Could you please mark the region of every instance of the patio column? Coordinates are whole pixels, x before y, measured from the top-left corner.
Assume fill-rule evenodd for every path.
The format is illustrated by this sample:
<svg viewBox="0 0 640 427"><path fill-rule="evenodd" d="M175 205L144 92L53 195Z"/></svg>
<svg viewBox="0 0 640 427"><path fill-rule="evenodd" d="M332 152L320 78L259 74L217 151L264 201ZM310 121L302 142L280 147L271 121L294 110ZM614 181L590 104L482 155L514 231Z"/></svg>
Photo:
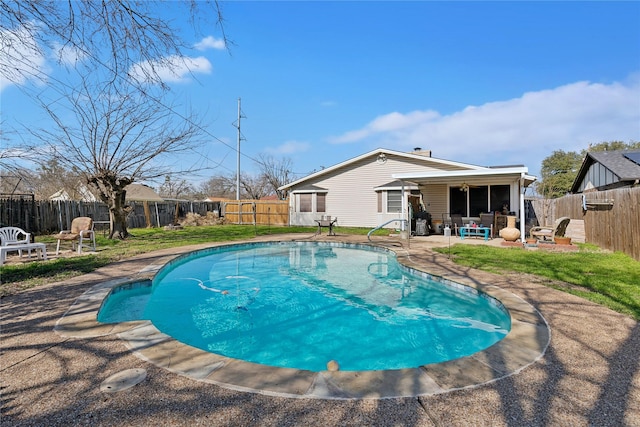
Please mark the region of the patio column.
<svg viewBox="0 0 640 427"><path fill-rule="evenodd" d="M524 174L521 174L521 177L519 181L519 186L520 186L519 190L520 222L520 230L521 242L525 242L525 231L526 227L525 227L524 196L525 192L524 179Z"/></svg>
<svg viewBox="0 0 640 427"><path fill-rule="evenodd" d="M401 218L404 219L406 214L408 218L407 201L405 195L405 190L404 181L401 181L401 207L402 211ZM405 221L401 221L401 231L405 231L406 228Z"/></svg>

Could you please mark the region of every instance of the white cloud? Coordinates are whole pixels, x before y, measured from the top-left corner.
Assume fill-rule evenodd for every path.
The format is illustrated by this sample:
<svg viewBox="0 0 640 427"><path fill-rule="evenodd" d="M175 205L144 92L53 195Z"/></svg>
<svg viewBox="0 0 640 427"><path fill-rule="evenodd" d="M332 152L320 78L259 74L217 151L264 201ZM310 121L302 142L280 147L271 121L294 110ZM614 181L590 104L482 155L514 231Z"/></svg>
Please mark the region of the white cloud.
<svg viewBox="0 0 640 427"><path fill-rule="evenodd" d="M45 80L48 69L45 58L32 34L35 28L28 28L23 26L17 29L11 30L4 29L0 30L0 39L1 43L0 50L0 91L13 84L20 85L26 84L28 80Z"/></svg>
<svg viewBox="0 0 640 427"><path fill-rule="evenodd" d="M134 65L129 72L130 76L140 81L148 81L153 69L164 83L177 82L188 82L190 74L211 74L213 66L208 59L202 56L193 58L191 57L171 56L162 60L151 62L147 61Z"/></svg>
<svg viewBox="0 0 640 427"><path fill-rule="evenodd" d="M311 147L310 143L299 141L295 141L287 141L280 145L274 148L268 148L264 151L274 154L284 155L288 155L296 153L308 151Z"/></svg>
<svg viewBox="0 0 640 427"><path fill-rule="evenodd" d="M362 128L350 131L329 140L334 144L361 143L371 148L380 147L408 151L415 147L430 149L435 157L482 165L524 164L536 173L541 161L555 150L579 151L587 147L589 143L617 140L626 141L640 141L640 80L635 76L625 83L604 84L585 82L578 82L547 90L526 93L519 98L468 107L461 111L444 116L432 110L416 111L405 114L394 112L376 118Z"/></svg>
<svg viewBox="0 0 640 427"><path fill-rule="evenodd" d="M203 39L199 42L194 45L194 48L198 50L203 51L208 49L212 49L221 50L225 49L225 41L222 39L217 39L212 36L208 36Z"/></svg>

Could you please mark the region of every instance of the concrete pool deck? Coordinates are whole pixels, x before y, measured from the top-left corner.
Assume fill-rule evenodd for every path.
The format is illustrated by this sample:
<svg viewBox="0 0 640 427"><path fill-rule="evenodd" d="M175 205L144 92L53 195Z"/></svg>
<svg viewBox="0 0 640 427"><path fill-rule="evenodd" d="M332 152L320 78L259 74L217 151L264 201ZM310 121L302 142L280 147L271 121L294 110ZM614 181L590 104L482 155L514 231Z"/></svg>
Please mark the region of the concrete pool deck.
<svg viewBox="0 0 640 427"><path fill-rule="evenodd" d="M455 265L444 255L431 251L431 247L448 245L440 235L412 238L409 248L402 248L387 239L373 238L376 243L389 243L397 252L399 260L410 267L495 292L504 292L503 299L512 299L522 313L522 325L537 331L524 340L515 340L516 345L493 349L491 353L474 358L472 365L447 367L442 364L408 373L388 371L356 376L349 372L322 373L322 379L295 372L265 372L265 367L226 360L204 360L214 355L190 352L165 337L158 336L151 325L98 325L91 316L102 297L99 291L126 280L150 273L155 266L180 253L210 245L160 251L110 265L95 272L60 283L43 286L1 299L2 425L82 424L109 425L352 425L640 425L640 332L636 321L615 312L537 283L536 279L523 276L499 276ZM122 391L106 393L100 387L111 376L131 369L147 371L141 383ZM540 358L548 337L535 316L539 311L551 327L551 343ZM366 236L321 236L313 238L366 243ZM302 235L279 235L259 240L292 240ZM371 389L396 398L372 399ZM465 243L479 243L480 239L465 239ZM218 371L219 378L207 378ZM129 335L125 342L119 334ZM488 244L500 244L498 238ZM263 390L257 393L242 390Z"/></svg>

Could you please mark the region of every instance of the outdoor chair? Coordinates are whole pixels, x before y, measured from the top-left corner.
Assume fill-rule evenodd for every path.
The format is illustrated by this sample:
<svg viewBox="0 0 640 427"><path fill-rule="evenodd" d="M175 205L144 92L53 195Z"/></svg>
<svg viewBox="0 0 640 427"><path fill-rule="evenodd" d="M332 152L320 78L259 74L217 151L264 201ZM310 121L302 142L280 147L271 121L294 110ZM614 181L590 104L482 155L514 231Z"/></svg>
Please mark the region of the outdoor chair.
<svg viewBox="0 0 640 427"><path fill-rule="evenodd" d="M96 251L95 235L93 228L93 222L92 218L86 217L78 217L72 220L71 230L62 230L58 235L54 236L57 240L56 255L58 255L61 241L72 241L72 250L75 250L76 242L78 246L77 249L78 254L82 253L82 248L85 247L90 248L94 251Z"/></svg>
<svg viewBox="0 0 640 427"><path fill-rule="evenodd" d="M481 227L490 228L490 237L493 238L494 236L494 213L480 213L480 217L479 224Z"/></svg>
<svg viewBox="0 0 640 427"><path fill-rule="evenodd" d="M532 227L529 233L531 237L541 240L548 240L553 241L555 237L564 237L567 227L571 219L567 217L558 218L552 226L536 226Z"/></svg>
<svg viewBox="0 0 640 427"><path fill-rule="evenodd" d="M0 246L7 247L11 246L15 246L15 251L18 252L20 257L22 257L22 248L19 246L30 243L30 234L18 227L2 227L0 230ZM31 251L29 248L29 257ZM7 252L12 250L6 249Z"/></svg>
<svg viewBox="0 0 640 427"><path fill-rule="evenodd" d="M336 225L337 221L337 217L332 217L328 215L326 215L321 217L321 219L317 220L315 220L318 225L318 229L316 233L317 234L321 234L321 228L323 227L327 227L330 229L329 230L328 234L331 235L335 236L334 226Z"/></svg>
<svg viewBox="0 0 640 427"><path fill-rule="evenodd" d="M0 265L3 265L6 259L7 254L11 252L18 252L19 256L22 257L23 251L27 251L30 259L31 257L32 251L36 251L36 255L46 261L46 245L43 243L31 243L31 233L26 232L20 228L16 227L2 227L0 230Z"/></svg>

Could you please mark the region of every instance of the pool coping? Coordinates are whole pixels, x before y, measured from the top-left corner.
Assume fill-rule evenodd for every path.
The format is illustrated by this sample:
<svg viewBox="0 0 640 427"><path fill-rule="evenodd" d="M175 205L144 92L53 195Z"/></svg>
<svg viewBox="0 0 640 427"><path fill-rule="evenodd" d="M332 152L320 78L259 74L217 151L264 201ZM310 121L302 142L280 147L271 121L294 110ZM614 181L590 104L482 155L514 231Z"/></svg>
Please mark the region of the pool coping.
<svg viewBox="0 0 640 427"><path fill-rule="evenodd" d="M517 373L542 358L552 338L547 322L535 308L521 298L495 285L475 282L457 274L434 274L426 267L406 256L400 256L403 249L386 248L395 252L400 263L413 271L477 289L499 300L511 315L511 330L504 339L486 349L469 356L450 361L407 369L371 371L328 371L314 372L297 369L273 367L230 358L201 350L182 343L161 332L149 321L126 322L115 324L104 324L97 322L97 314L104 299L114 287L152 278L161 267L183 255L176 254L163 257L131 276L108 280L92 287L79 297L56 324L55 333L68 338L90 338L116 334L135 355L148 362L177 374L230 389L280 397L330 399L377 399L431 395L480 386ZM211 244L209 248L230 245L226 244ZM231 245L244 244L237 241Z"/></svg>

